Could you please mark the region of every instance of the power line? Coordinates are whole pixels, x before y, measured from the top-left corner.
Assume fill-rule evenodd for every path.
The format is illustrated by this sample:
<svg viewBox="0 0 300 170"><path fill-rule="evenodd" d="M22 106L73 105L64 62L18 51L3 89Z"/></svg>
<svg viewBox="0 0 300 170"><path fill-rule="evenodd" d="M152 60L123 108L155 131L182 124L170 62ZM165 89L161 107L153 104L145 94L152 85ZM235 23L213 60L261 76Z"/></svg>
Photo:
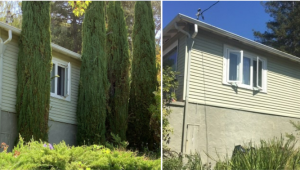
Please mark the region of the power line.
<svg viewBox="0 0 300 170"><path fill-rule="evenodd" d="M215 5L220 1L215 2L214 4L212 4L211 6L201 12L201 9L200 8L198 9L198 13L196 15L197 16L197 20L199 20L199 16L202 16L202 18L204 20L204 16L203 15L203 13L210 9L209 9ZM200 13L201 12L201 13Z"/></svg>

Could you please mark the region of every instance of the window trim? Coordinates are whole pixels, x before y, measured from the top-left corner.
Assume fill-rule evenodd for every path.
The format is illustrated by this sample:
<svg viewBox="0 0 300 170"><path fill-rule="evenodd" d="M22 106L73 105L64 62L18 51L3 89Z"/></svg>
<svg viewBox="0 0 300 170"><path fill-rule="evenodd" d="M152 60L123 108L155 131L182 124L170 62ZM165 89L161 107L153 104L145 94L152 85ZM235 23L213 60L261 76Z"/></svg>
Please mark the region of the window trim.
<svg viewBox="0 0 300 170"><path fill-rule="evenodd" d="M230 83L229 78L229 55L228 57L229 51L240 51L242 52L241 63L241 69L240 69L242 73L241 72L240 80L235 84L233 85L237 85L239 89L240 88L247 89L253 91L257 91L254 89L261 90L258 92L267 93L267 60L266 58L256 54L245 51L241 49L240 49L224 44L223 53L223 79L222 84L232 86L233 84L234 83ZM262 74L262 86L261 88L255 87L253 87L253 61L255 60L257 61L258 59L262 61L263 62L262 69L263 69ZM250 85L242 84L243 76L243 58L245 57L249 58L251 59L250 72ZM257 75L258 77L258 73L256 73ZM256 82L257 84L259 83L257 82Z"/></svg>
<svg viewBox="0 0 300 170"><path fill-rule="evenodd" d="M68 73L67 80L68 84L67 85L67 95L65 96L57 95L57 77L54 78L55 82L54 83L55 85L54 92L53 94L50 90L50 96L56 98L68 101L71 101L71 66L70 62L59 61L55 59L52 59L52 64L55 64L55 74L56 76L58 72L58 68L59 64L60 66L68 69Z"/></svg>

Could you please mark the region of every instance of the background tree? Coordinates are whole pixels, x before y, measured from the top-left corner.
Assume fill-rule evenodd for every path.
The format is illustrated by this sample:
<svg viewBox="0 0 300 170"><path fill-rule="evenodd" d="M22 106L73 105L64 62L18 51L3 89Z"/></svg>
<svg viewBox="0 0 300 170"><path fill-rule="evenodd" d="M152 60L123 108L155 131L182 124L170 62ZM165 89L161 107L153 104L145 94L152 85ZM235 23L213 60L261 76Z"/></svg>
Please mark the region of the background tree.
<svg viewBox="0 0 300 170"><path fill-rule="evenodd" d="M19 42L19 49L17 69L17 95L16 110L18 121L18 130L26 142L29 141L32 137L36 140L40 140L47 141L48 137L48 121L49 113L50 91L50 75L52 55L51 53L50 24L50 2L44 1L24 1L22 4L23 18L22 29Z"/></svg>
<svg viewBox="0 0 300 170"><path fill-rule="evenodd" d="M300 35L299 37L300 31L300 2L296 1L295 2L287 1L271 1L263 3L266 12L269 13L273 20L266 23L267 27L267 31L263 33L258 31L254 31L254 35L257 41L261 43L272 47L291 54L300 57Z"/></svg>
<svg viewBox="0 0 300 170"><path fill-rule="evenodd" d="M107 60L105 54L105 35L104 6L104 2L96 1L90 4L86 11L83 26L83 36L82 61L80 76L77 110L77 120L78 124L77 126L78 130L77 137L78 144L81 145L85 143L89 144L96 143L105 143L105 135L106 103L108 86L107 73Z"/></svg>
<svg viewBox="0 0 300 170"><path fill-rule="evenodd" d="M108 101L109 109L108 118L109 128L111 132L120 136L122 140L126 140L126 134L128 119L128 111L129 89L129 72L130 62L127 36L128 36L124 18L124 14L121 5L120 1L110 1L109 6L107 10L108 22L106 50L107 50L108 66L108 78L110 83L109 96L109 103Z"/></svg>
<svg viewBox="0 0 300 170"><path fill-rule="evenodd" d="M82 29L83 17L85 16L76 16L74 15L72 7L67 3L69 2L61 1L54 1L56 2L51 2L51 36L52 42L57 44L74 52L81 54L82 42Z"/></svg>
<svg viewBox="0 0 300 170"><path fill-rule="evenodd" d="M7 11L8 12L9 10L12 16L13 14L13 22L9 24L20 29L21 29L22 23L22 13L21 8L22 2L20 1L0 1L0 21L5 22L6 22Z"/></svg>
<svg viewBox="0 0 300 170"><path fill-rule="evenodd" d="M133 50L132 71L131 75L132 79L130 94L129 107L130 121L128 125L127 138L129 142L129 146L141 150L148 145L149 149L152 150L158 148L160 144L155 144L153 137L153 130L150 130L149 126L151 114L148 108L151 104L155 104L155 100L153 92L157 90L156 66L155 45L154 24L152 10L151 6L151 2L147 1L138 1L135 5L135 18L133 32L132 34L133 38Z"/></svg>

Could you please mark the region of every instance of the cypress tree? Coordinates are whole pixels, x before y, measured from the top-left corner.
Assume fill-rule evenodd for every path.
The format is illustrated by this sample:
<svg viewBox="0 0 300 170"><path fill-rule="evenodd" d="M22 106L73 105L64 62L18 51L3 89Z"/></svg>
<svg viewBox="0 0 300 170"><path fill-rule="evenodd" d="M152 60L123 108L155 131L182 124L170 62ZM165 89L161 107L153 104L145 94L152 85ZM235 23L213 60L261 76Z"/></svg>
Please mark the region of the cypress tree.
<svg viewBox="0 0 300 170"><path fill-rule="evenodd" d="M87 144L104 144L105 140L105 131L106 109L106 102L108 86L107 73L107 60L105 54L105 37L104 2L94 1L89 6L86 11L83 26L83 31L82 60L80 76L79 89L77 108L77 132L78 130L77 141L79 145L86 143Z"/></svg>
<svg viewBox="0 0 300 170"><path fill-rule="evenodd" d="M127 136L129 143L129 147L133 147L141 150L145 147L147 147L151 150L158 148L160 144L154 145L153 132L149 126L151 114L148 107L152 104L155 104L155 97L153 93L156 89L157 85L156 72L157 74L156 65L155 47L154 22L152 13L151 2L149 1L138 1L135 5L135 18L133 32L133 48L132 71L131 75L132 79L130 93L129 107L130 121L128 125Z"/></svg>
<svg viewBox="0 0 300 170"><path fill-rule="evenodd" d="M16 109L18 125L17 125L19 133L21 134L25 141L29 141L32 137L36 140L40 139L44 141L48 141L48 121L49 113L50 91L50 75L52 55L51 49L50 20L50 2L44 1L39 2L37 1L23 1L22 6L23 16L22 29L19 41L19 48L17 68L17 94Z"/></svg>
<svg viewBox="0 0 300 170"><path fill-rule="evenodd" d="M108 118L109 128L111 132L120 136L122 140L126 140L126 134L128 119L128 112L129 88L129 69L130 65L129 56L127 35L127 31L125 23L123 10L120 1L110 1L107 13L108 19L108 29L107 42L106 46L108 62L108 78L110 83L109 94L109 111Z"/></svg>

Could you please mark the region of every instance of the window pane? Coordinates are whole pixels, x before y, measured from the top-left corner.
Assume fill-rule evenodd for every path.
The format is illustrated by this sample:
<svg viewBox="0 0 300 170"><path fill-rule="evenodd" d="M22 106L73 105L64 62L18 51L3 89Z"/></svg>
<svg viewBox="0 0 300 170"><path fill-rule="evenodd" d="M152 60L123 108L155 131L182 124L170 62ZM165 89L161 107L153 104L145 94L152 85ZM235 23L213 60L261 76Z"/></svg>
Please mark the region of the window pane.
<svg viewBox="0 0 300 170"><path fill-rule="evenodd" d="M55 77L54 79L55 73L55 64L53 64L51 74L50 72L51 84L51 93L54 93L55 91Z"/></svg>
<svg viewBox="0 0 300 170"><path fill-rule="evenodd" d="M251 63L251 59L246 57L244 57L243 60L243 78L242 83L248 85L250 85L250 75Z"/></svg>
<svg viewBox="0 0 300 170"><path fill-rule="evenodd" d="M262 87L262 62L263 61L259 60L258 67L258 86L261 87Z"/></svg>
<svg viewBox="0 0 300 170"><path fill-rule="evenodd" d="M177 71L177 48L175 48L168 53L168 54L163 57L163 67L165 68L167 66L171 67L173 71Z"/></svg>
<svg viewBox="0 0 300 170"><path fill-rule="evenodd" d="M253 87L257 87L257 61L253 61Z"/></svg>
<svg viewBox="0 0 300 170"><path fill-rule="evenodd" d="M230 52L229 59L229 80L232 81L238 81L240 76L239 77L240 67L239 69L240 65L241 59L240 60L241 57L239 52Z"/></svg>
<svg viewBox="0 0 300 170"><path fill-rule="evenodd" d="M58 75L59 77L57 79L57 95L65 96L64 95L65 79L65 68L58 66Z"/></svg>

